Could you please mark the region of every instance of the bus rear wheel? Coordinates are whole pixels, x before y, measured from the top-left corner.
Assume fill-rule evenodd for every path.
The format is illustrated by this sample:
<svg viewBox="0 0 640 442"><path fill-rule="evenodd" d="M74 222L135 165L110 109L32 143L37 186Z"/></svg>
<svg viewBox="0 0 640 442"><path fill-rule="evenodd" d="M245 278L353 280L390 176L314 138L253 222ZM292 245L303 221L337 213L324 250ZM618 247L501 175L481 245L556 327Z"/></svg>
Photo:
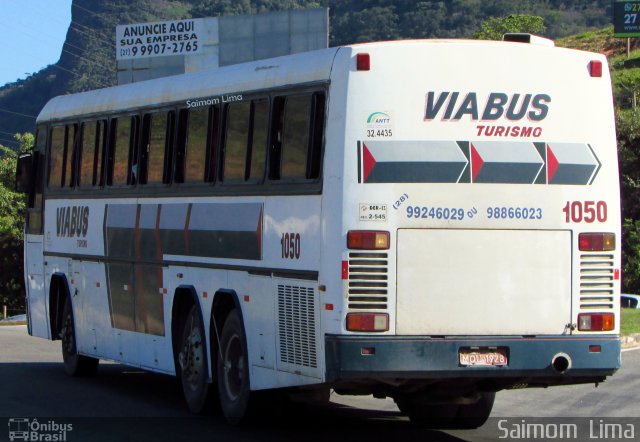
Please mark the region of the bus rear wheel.
<svg viewBox="0 0 640 442"><path fill-rule="evenodd" d="M88 376L92 376L96 374L99 362L99 359L81 355L77 351L74 319L71 301L67 298L63 308L62 325L60 333L62 351L64 366L66 373L75 377Z"/></svg>
<svg viewBox="0 0 640 442"><path fill-rule="evenodd" d="M194 413L200 413L204 411L208 404L209 388L205 333L201 317L199 313L196 304L191 308L184 321L183 328L180 351L178 355L178 360L180 367L180 378L184 397L190 411Z"/></svg>
<svg viewBox="0 0 640 442"><path fill-rule="evenodd" d="M408 416L412 425L424 428L443 429L473 429L482 426L490 416L494 402L495 396L495 392L482 392L478 401L470 404L440 403L430 403L421 397L409 396L398 397L394 398L395 402L402 413Z"/></svg>
<svg viewBox="0 0 640 442"><path fill-rule="evenodd" d="M455 404L434 404L429 402L418 396L404 396L393 398L401 412L408 417L412 425L422 428L438 429L451 428L458 412L458 406Z"/></svg>
<svg viewBox="0 0 640 442"><path fill-rule="evenodd" d="M480 398L476 403L470 404L463 404L459 405L458 412L454 421L456 428L463 429L474 429L483 425L489 417L491 413L495 399L496 392L482 392Z"/></svg>
<svg viewBox="0 0 640 442"><path fill-rule="evenodd" d="M218 359L217 375L220 404L224 416L228 422L235 425L245 422L250 416L251 395L249 381L249 374L248 357L242 324L237 310L232 310L226 318L220 338L220 355Z"/></svg>

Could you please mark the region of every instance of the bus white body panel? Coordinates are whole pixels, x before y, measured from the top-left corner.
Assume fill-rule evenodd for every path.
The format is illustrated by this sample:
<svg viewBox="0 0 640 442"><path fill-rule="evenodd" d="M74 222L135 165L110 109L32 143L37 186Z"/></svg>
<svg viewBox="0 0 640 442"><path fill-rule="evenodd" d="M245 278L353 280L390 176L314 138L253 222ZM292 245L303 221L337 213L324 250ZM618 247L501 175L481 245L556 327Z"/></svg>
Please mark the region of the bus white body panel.
<svg viewBox="0 0 640 442"><path fill-rule="evenodd" d="M571 281L569 277L571 268L571 239L569 231L489 230L480 235L477 230L403 229L398 232L398 293L405 295L398 298L396 333L403 335L425 334L442 335L527 335L563 335L571 321ZM466 318L462 323L451 318Z"/></svg>

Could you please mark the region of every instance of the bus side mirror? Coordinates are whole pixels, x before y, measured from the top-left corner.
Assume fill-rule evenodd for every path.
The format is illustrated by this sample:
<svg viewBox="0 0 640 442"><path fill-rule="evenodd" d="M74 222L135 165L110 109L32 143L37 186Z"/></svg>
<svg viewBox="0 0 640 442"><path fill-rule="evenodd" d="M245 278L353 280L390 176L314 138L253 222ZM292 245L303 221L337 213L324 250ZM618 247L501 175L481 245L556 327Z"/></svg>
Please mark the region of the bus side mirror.
<svg viewBox="0 0 640 442"><path fill-rule="evenodd" d="M32 190L34 181L33 180L33 158L32 154L23 154L18 157L16 172L15 190L20 193L25 193L30 194Z"/></svg>

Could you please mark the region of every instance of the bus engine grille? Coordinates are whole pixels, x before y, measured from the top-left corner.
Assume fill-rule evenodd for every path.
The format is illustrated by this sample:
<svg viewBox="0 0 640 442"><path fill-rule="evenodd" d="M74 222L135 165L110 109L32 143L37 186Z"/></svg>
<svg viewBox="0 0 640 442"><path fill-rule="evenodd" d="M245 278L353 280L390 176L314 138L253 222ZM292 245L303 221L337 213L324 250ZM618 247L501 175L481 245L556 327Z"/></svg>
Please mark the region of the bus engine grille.
<svg viewBox="0 0 640 442"><path fill-rule="evenodd" d="M348 309L379 309L386 310L388 305L388 257L387 253L349 253L348 270Z"/></svg>
<svg viewBox="0 0 640 442"><path fill-rule="evenodd" d="M279 358L281 363L313 368L317 367L316 328L315 311L315 292L313 288L279 284L277 288L278 294L278 330Z"/></svg>
<svg viewBox="0 0 640 442"><path fill-rule="evenodd" d="M580 309L614 309L614 256L609 254L591 253L580 255Z"/></svg>

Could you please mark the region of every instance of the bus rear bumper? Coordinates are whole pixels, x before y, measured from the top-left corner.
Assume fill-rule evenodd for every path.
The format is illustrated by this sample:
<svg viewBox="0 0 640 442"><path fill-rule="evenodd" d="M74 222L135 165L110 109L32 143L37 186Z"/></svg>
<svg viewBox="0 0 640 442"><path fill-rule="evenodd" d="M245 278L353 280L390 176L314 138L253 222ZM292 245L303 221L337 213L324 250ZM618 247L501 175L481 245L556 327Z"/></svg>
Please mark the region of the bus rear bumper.
<svg viewBox="0 0 640 442"><path fill-rule="evenodd" d="M417 336L362 336L326 335L326 348L327 381L381 379L449 379L456 378L531 379L533 384L545 385L578 383L602 380L616 371L621 365L621 343L618 336L550 336L530 338L516 337L465 337L437 338ZM506 355L506 365L488 366L471 366L461 364L460 352L491 352L497 350ZM558 370L562 365L554 367L553 361L558 357L565 358L569 364L565 370Z"/></svg>

